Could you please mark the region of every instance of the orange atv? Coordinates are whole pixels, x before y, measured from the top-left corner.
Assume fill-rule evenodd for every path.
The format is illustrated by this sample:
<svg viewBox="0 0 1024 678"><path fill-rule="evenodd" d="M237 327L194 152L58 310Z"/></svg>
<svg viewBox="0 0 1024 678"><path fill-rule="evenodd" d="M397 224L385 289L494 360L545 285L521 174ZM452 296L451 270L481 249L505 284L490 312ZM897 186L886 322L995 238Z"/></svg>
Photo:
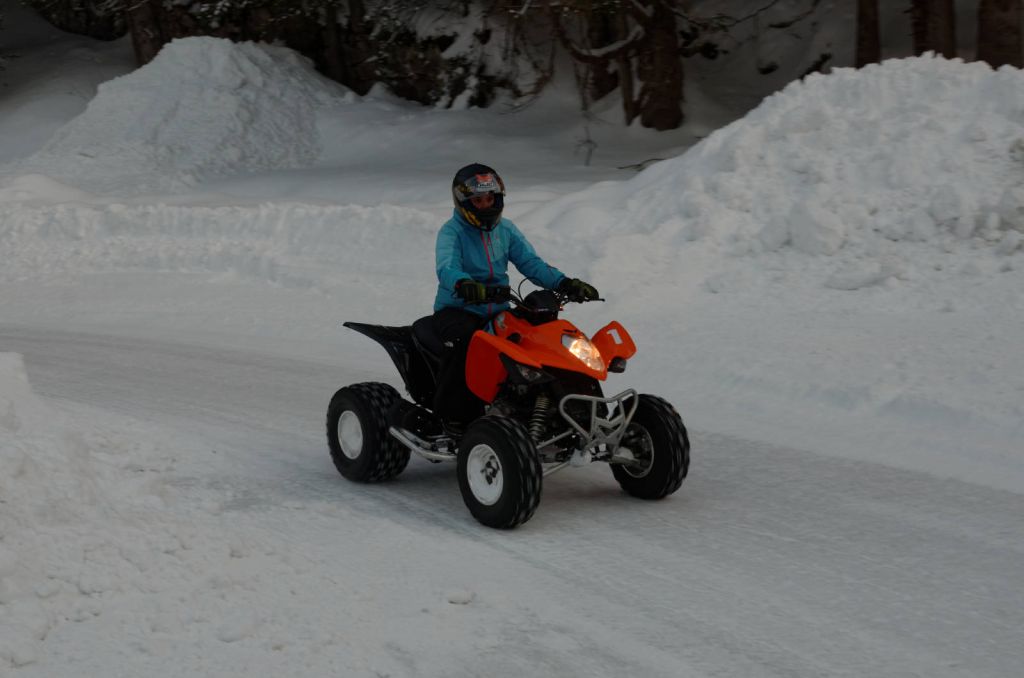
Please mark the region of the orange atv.
<svg viewBox="0 0 1024 678"><path fill-rule="evenodd" d="M477 520L490 527L513 528L529 520L539 503L543 477L565 467L605 461L625 492L644 499L660 499L677 491L688 472L689 443L686 429L677 411L665 400L630 389L606 398L600 386L610 372L622 372L637 349L626 330L614 320L589 338L558 314L569 299L556 291L536 290L524 298L503 286L490 288L487 303L512 300L512 308L484 320L491 331L477 330L470 340L466 368L467 387L485 403L485 413L461 430L435 417L432 408L442 347L430 315L402 328L347 322L343 324L376 340L389 352L414 403L403 399L392 386L382 383L360 383L340 389L330 401L326 425L330 454L340 474L359 483L395 478L406 467L412 451L431 461L457 461L458 482L466 505Z"/></svg>

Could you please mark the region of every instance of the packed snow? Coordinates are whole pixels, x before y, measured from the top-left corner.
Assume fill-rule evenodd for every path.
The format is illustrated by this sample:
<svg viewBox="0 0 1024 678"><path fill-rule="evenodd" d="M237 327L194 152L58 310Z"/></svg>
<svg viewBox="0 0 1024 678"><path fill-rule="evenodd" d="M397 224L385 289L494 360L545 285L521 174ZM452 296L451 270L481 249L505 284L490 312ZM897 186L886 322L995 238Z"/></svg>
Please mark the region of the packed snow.
<svg viewBox="0 0 1024 678"><path fill-rule="evenodd" d="M24 102L58 95L36 89L0 106L0 282L0 340L0 366L0 667L25 676L108 673L116 667L136 675L775 675L773 652L701 650L734 634L756 643L811 644L776 666L780 675L834 675L858 665L872 675L994 676L1018 662L1011 647L1020 608L985 613L986 624L952 637L992 645L955 668L959 646L914 637L922 621L877 620L871 607L844 606L856 629L882 629L843 644L845 634L770 554L750 564L748 600L717 596L738 584L724 575L692 590L652 559L638 573L611 557L602 599L566 582L560 554L585 578L600 530L577 521L578 537L538 520L498 538L477 530L445 474L441 528L377 514L376 493L418 516L434 512L394 488L321 487L321 475L333 473L325 450L304 444L321 431L280 432L288 398L250 383L237 398L266 408L254 420L228 409L219 421L194 404L195 428L182 427L192 411L184 384L193 380L230 399L230 351L253 351L255 375L272 375L271 360L294 360L293 373L309 381L399 381L380 347L339 327L343 319L403 325L429 312L434 294L433 241L450 208L449 177L463 163L494 164L509 186L507 213L554 266L594 283L609 301L566 310L585 331L617 318L630 330L641 352L612 384L659 394L675 404L696 437L693 472L679 493L711 502L727 485L715 471L750 440L764 466L797 470L823 455L853 475L941 483L967 497L973 486L996 506L1019 506L1024 489L1024 313L1024 72L926 56L807 77L687 150L635 174L619 166L650 161L667 142L646 130L601 130L595 166L582 167L571 97L554 94L523 111L423 109L376 92L362 99L317 75L307 61L283 48L195 38L171 42L151 64L108 80L47 139L25 140ZM630 600L650 618L692 622L684 651L631 617L611 620L647 576L678 583L658 590L673 604ZM652 521L685 523L701 502L676 499L596 518L618 528L630 510ZM1009 515L975 529L1001 555L1020 528ZM118 337L104 360L124 354L124 376L93 368L91 337ZM732 544L729 529L710 515L696 519L704 549ZM808 530L831 503L793 480ZM805 586L857 598L862 582L817 578L810 563ZM920 608L960 619L961 610L919 587L907 594ZM662 552L625 521L614 552ZM271 457L251 458L226 431L250 426L275 432L246 439ZM868 489L851 510L891 520L892 509ZM802 612L772 637L758 635L779 616L785 593ZM33 385L32 346L43 345L58 366L40 367L45 389ZM724 606L705 631L684 600ZM768 527L739 516L739 541L757 541ZM1022 573L993 567L981 588L1019 581ZM166 405L134 406L165 381L173 396ZM894 641L887 656L884 633L909 633L917 655ZM592 473L583 488L596 496L609 488ZM195 373L179 377L168 356L179 356ZM278 471L288 497L271 506ZM780 579L772 593L754 588L761 578ZM407 472L422 480L435 470L426 463ZM907 557L920 565L933 554L926 548ZM155 361L133 359L133 341ZM976 519L965 508L954 532ZM794 535L812 547L821 534ZM533 644L530 657L507 649Z"/></svg>

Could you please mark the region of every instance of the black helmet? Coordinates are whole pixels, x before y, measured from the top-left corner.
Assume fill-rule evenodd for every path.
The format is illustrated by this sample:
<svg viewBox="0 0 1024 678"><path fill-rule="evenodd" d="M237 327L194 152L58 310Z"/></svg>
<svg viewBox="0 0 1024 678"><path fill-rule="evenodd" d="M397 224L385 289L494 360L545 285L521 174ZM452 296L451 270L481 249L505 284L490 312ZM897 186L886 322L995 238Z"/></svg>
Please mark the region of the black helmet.
<svg viewBox="0 0 1024 678"><path fill-rule="evenodd" d="M503 209L504 183L495 170L483 164L475 163L466 166L459 170L454 177L452 187L453 199L456 209L468 223L484 231L491 231L499 224ZM485 208L479 208L473 205L471 198L490 193L495 195L494 204Z"/></svg>

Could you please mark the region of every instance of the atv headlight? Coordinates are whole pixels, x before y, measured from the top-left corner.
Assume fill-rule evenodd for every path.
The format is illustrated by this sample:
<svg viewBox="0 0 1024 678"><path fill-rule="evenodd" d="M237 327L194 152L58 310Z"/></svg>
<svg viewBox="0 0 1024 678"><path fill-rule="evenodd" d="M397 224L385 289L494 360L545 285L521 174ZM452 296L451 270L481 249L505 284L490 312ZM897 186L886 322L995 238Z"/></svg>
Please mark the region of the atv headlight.
<svg viewBox="0 0 1024 678"><path fill-rule="evenodd" d="M562 338L562 343L571 353L585 364L592 370L599 371L603 370L605 366L604 362L598 349L587 338L580 336L579 337L566 334Z"/></svg>

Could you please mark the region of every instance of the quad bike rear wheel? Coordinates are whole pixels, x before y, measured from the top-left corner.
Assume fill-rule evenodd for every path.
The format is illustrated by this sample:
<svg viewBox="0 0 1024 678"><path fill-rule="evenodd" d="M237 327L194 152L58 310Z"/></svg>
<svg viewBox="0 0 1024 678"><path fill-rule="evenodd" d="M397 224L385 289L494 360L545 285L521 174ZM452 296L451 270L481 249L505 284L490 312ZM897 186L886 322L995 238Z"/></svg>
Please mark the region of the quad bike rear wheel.
<svg viewBox="0 0 1024 678"><path fill-rule="evenodd" d="M688 472L690 447L686 429L680 416L673 406L663 399L652 395L640 394L636 411L622 440L617 456L633 457L634 464L612 464L612 473L624 491L633 496L644 499L662 499L678 490Z"/></svg>
<svg viewBox="0 0 1024 678"><path fill-rule="evenodd" d="M477 420L470 425L460 441L457 473L461 492L466 506L478 521L487 526L502 529L511 529L529 520L538 506L541 496L543 473L536 447L526 428L515 419L499 415L488 415Z"/></svg>
<svg viewBox="0 0 1024 678"><path fill-rule="evenodd" d="M345 387L336 392L330 402L327 412L326 429L331 458L341 475L356 482L376 482L391 479L403 471L409 462L410 452L389 434L387 416L390 408L401 397L394 388L384 383L368 382Z"/></svg>

